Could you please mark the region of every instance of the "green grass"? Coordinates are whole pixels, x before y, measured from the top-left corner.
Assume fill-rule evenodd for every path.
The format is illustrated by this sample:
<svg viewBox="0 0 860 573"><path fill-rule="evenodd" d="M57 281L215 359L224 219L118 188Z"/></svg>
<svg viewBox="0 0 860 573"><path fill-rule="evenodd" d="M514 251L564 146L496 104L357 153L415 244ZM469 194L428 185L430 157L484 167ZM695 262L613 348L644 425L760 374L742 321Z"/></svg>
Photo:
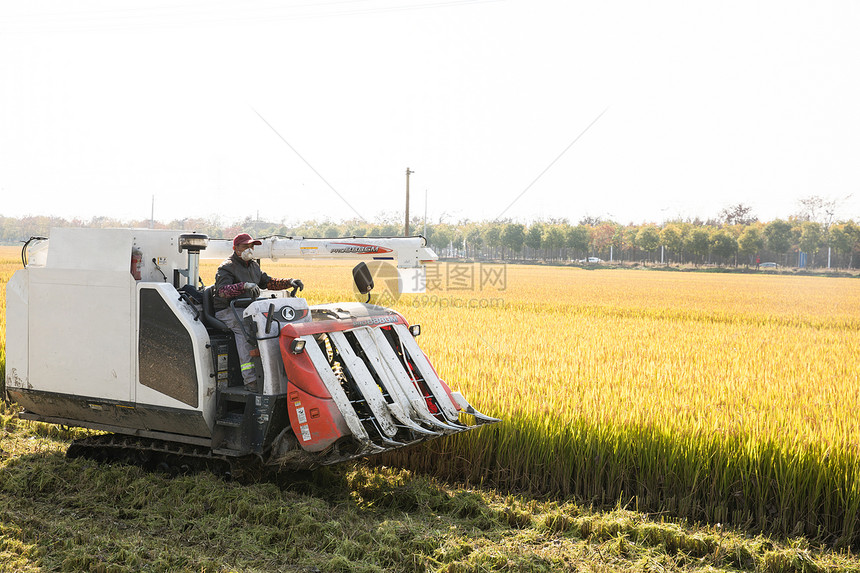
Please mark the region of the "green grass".
<svg viewBox="0 0 860 573"><path fill-rule="evenodd" d="M713 526L699 526L665 520L620 507L602 513L571 501L548 501L450 485L409 471L359 464L275 477L256 483L227 482L207 473L172 478L131 466L103 465L84 459L68 460L62 455L69 441L85 431L21 421L10 406L0 406L0 571L206 571L369 572L600 571L860 571L860 560L851 554L812 547L803 537L781 541Z"/></svg>

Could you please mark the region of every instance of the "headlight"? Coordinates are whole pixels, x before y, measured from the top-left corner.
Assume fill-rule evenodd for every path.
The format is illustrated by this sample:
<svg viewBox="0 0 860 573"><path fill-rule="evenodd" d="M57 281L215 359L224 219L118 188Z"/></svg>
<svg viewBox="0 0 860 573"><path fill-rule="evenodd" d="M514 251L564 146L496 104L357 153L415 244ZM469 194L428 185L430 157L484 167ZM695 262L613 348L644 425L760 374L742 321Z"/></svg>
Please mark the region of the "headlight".
<svg viewBox="0 0 860 573"><path fill-rule="evenodd" d="M421 326L418 324L414 324L409 327L409 330L413 337L416 337L420 335L421 331Z"/></svg>
<svg viewBox="0 0 860 573"><path fill-rule="evenodd" d="M291 342L290 349L291 353L296 354L303 352L305 345L305 340L300 338L296 338Z"/></svg>

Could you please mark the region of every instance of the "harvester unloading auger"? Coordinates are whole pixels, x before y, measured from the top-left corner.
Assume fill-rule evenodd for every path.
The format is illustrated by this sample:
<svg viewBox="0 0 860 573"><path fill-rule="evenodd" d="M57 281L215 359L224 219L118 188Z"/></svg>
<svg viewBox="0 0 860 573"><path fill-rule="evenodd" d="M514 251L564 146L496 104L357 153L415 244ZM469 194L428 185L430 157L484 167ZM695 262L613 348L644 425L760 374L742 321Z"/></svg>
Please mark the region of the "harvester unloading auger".
<svg viewBox="0 0 860 573"><path fill-rule="evenodd" d="M25 267L14 274L7 285L6 387L9 397L23 407L21 418L108 431L73 443L67 455L126 460L173 469L198 465L235 474L261 464L292 469L307 469L383 452L429 439L465 431L497 419L482 415L441 379L415 340L421 330L392 309L359 302L309 306L303 298L266 295L234 303L251 343L260 391L252 394L243 388L232 332L213 315L211 287L198 286L199 256L224 259L231 251L229 241L210 240L204 235L174 231L127 229L53 229L50 238L32 241L23 249ZM421 237L314 239L276 237L267 239L255 251L264 258L334 258L397 259L403 292L420 288L422 264L436 259ZM359 292L369 293L373 280L360 262L354 273Z"/></svg>

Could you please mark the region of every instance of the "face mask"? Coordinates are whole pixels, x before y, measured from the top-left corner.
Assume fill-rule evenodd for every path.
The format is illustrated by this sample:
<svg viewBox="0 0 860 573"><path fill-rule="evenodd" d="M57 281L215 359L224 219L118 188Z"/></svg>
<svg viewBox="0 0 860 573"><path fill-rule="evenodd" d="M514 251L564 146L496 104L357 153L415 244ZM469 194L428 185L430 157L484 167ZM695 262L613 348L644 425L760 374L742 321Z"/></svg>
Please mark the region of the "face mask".
<svg viewBox="0 0 860 573"><path fill-rule="evenodd" d="M241 259L245 261L251 261L254 257L254 255L253 248L248 248L243 251L240 255Z"/></svg>

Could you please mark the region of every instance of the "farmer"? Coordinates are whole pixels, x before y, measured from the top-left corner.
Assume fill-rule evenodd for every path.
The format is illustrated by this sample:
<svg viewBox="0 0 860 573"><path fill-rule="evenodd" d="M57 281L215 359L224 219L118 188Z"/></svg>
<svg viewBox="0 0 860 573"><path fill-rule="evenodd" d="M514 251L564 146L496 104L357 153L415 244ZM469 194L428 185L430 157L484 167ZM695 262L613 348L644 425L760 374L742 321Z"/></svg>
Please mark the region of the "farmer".
<svg viewBox="0 0 860 573"><path fill-rule="evenodd" d="M220 265L216 272L214 289L215 293L214 300L215 316L223 322L233 331L240 362L243 381L246 390L256 393L260 391L257 382L255 369L250 354L251 347L235 314L229 306L230 299L241 297L257 298L260 294L261 289L280 290L291 288L303 289L303 282L298 279L279 279L270 277L262 271L259 264L254 258L254 245L262 245L261 241L253 239L246 233L240 233L233 240L233 254Z"/></svg>

